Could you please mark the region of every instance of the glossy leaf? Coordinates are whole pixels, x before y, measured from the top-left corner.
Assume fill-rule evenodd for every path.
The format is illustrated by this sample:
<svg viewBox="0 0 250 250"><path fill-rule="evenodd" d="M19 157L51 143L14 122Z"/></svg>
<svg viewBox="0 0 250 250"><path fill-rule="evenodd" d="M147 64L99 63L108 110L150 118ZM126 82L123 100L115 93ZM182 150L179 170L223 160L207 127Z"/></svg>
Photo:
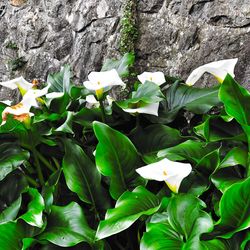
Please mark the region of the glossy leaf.
<svg viewBox="0 0 250 250"><path fill-rule="evenodd" d="M45 209L47 213L50 213L51 207L54 201L54 193L56 192L58 183L61 175L61 170L58 170L51 175L48 180L43 187L42 194L42 195L44 199L45 205Z"/></svg>
<svg viewBox="0 0 250 250"><path fill-rule="evenodd" d="M225 249L223 243L218 241L219 240L205 242L200 240L200 235L203 233L211 230L213 226L212 220L210 216L202 210L203 205L201 201L189 194L184 195L179 195L172 198L169 203L167 211L167 215L158 216L157 220L152 218L151 222L147 224L147 229L143 236L141 241L141 245L140 249L144 250L172 249L176 250L183 249L203 249L204 245L210 245L210 249Z"/></svg>
<svg viewBox="0 0 250 250"><path fill-rule="evenodd" d="M81 242L87 242L91 244L93 243L94 237L95 232L88 225L85 217L81 207L75 202L72 202L68 205L63 207L59 206L52 206L51 213L48 218L47 226L46 229L39 238L42 240L46 239L56 245L63 247L68 247L73 246Z"/></svg>
<svg viewBox="0 0 250 250"><path fill-rule="evenodd" d="M67 133L74 134L73 129L72 131L72 126L74 114L73 112L68 111L67 114L66 119L62 125L55 129L56 132L62 132Z"/></svg>
<svg viewBox="0 0 250 250"><path fill-rule="evenodd" d="M179 144L185 140L185 137L181 136L180 132L176 129L164 125L158 124L154 124L156 125L151 125L145 128L140 127L131 133L130 138L136 147L141 153L145 154L149 153L156 152L162 149L171 147L176 145Z"/></svg>
<svg viewBox="0 0 250 250"><path fill-rule="evenodd" d="M24 233L22 229L18 223L14 222L7 222L9 223L0 224L0 236L1 234L0 241L0 245L2 250L20 250L22 247L21 239L24 237Z"/></svg>
<svg viewBox="0 0 250 250"><path fill-rule="evenodd" d="M158 197L149 191L145 188L141 186L139 186L131 192L128 191L122 194L120 198L117 200L115 208L108 210L105 217L105 220L101 221L98 227L96 235L96 239L102 239L118 233L128 228L138 219L143 215L149 215L153 214L159 210L160 206L160 201Z"/></svg>
<svg viewBox="0 0 250 250"><path fill-rule="evenodd" d="M25 191L28 186L28 184L24 175L20 170L15 170L6 176L6 178L0 182L0 210L1 212L0 217L2 222L7 221L11 219L15 219L16 215L19 211L20 205L21 199L20 201L21 194Z"/></svg>
<svg viewBox="0 0 250 250"><path fill-rule="evenodd" d="M221 87L219 91L219 97L220 99L223 103L225 107L227 114L235 118L238 122L239 123L245 125L250 125L250 117L249 113L250 105L250 94L247 89L241 86L228 74L221 85Z"/></svg>
<svg viewBox="0 0 250 250"><path fill-rule="evenodd" d="M75 114L74 118L74 122L79 124L85 127L92 127L93 120L94 121L101 121L101 110L98 108L94 108L90 109L86 108L82 108L80 111Z"/></svg>
<svg viewBox="0 0 250 250"><path fill-rule="evenodd" d="M29 158L29 152L26 151L22 149L16 144L12 142L2 142L0 146L0 153L1 151L0 158L0 181L4 179L6 176L8 174L14 170L19 166L26 160Z"/></svg>
<svg viewBox="0 0 250 250"><path fill-rule="evenodd" d="M96 163L99 170L104 176L110 177L110 194L114 199L118 199L119 197L124 191L132 189L136 186L146 183L134 170L142 165L140 158L134 146L130 140L126 136L119 132L102 123L98 122L94 122L93 128L96 136L99 142L96 149Z"/></svg>
<svg viewBox="0 0 250 250"><path fill-rule="evenodd" d="M228 153L213 174L211 179L214 184L217 188L223 192L233 184L242 180L243 176L240 170L239 165L246 167L247 165L247 158L248 154L246 150L242 148L238 147L234 148L230 151Z"/></svg>
<svg viewBox="0 0 250 250"><path fill-rule="evenodd" d="M70 85L70 80L71 76L70 67L69 65L65 65L61 70L60 72L48 75L47 82L49 84L51 84L50 91L53 92L65 92L69 93Z"/></svg>
<svg viewBox="0 0 250 250"><path fill-rule="evenodd" d="M204 114L208 112L212 107L218 105L220 102L218 98L218 93L219 85L211 88L200 88L192 87L176 82L167 90L166 95L167 107L158 114L164 122L167 123L172 122L175 118L180 110L183 109L190 111L196 114Z"/></svg>
<svg viewBox="0 0 250 250"><path fill-rule="evenodd" d="M247 139L242 129L238 123L234 120L229 122L224 121L222 118L218 117L208 117L203 123L195 127L194 130L197 135L201 136L208 142L213 142L225 140L235 140L240 141L247 142Z"/></svg>
<svg viewBox="0 0 250 250"><path fill-rule="evenodd" d="M104 208L107 204L108 200L104 201L106 197L101 184L101 176L97 169L95 165L86 154L82 149L82 148L69 139L63 140L65 151L65 155L63 161L63 171L66 181L68 188L73 192L77 193L80 199L85 202L92 205L96 213L99 206Z"/></svg>
<svg viewBox="0 0 250 250"><path fill-rule="evenodd" d="M41 195L37 190L38 189L29 188L28 191L30 198L31 199L27 206L27 212L19 217L21 219L22 219L30 225L35 226L41 228L43 225L43 211L45 208L44 201Z"/></svg>
<svg viewBox="0 0 250 250"><path fill-rule="evenodd" d="M161 91L160 87L152 82L147 82L144 84L140 84L137 90L133 92L132 93L132 97L129 99L122 101L120 101L116 102L117 105L122 108L130 108L136 105L136 107L140 107L145 105L146 104L157 103L161 101L164 97Z"/></svg>
<svg viewBox="0 0 250 250"><path fill-rule="evenodd" d="M221 199L219 207L220 211L221 218L216 225L211 235L217 235L224 238L229 238L235 233L250 227L250 191L249 193L250 187L250 178L249 178L241 182L234 184L226 190Z"/></svg>
<svg viewBox="0 0 250 250"><path fill-rule="evenodd" d="M175 146L165 149L159 151L157 155L159 157L166 157L169 159L174 161L179 160L187 160L191 162L196 164L206 155L214 150L218 148L218 144L212 143L207 144L203 142L190 140L188 140Z"/></svg>
<svg viewBox="0 0 250 250"><path fill-rule="evenodd" d="M116 69L120 77L127 77L129 74L129 67L133 65L135 60L135 58L134 54L130 53L126 53L120 60L116 60L110 59L106 60L103 66L102 67L101 71L106 71L114 69Z"/></svg>
<svg viewBox="0 0 250 250"><path fill-rule="evenodd" d="M1 210L0 217L0 224L15 220L18 213L20 209L22 200L21 196L9 206L2 211Z"/></svg>

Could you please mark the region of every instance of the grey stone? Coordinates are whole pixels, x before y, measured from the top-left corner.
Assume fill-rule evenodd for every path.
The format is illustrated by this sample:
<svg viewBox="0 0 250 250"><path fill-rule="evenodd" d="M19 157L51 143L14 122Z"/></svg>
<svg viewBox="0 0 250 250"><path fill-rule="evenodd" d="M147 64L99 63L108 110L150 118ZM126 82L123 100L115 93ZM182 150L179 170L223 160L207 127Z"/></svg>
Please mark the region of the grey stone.
<svg viewBox="0 0 250 250"><path fill-rule="evenodd" d="M45 81L49 73L59 70L61 66L67 63L71 65L74 73L75 84L81 84L87 77L88 73L94 70L98 71L106 58L119 56L118 46L120 27L119 22L122 16L122 8L124 1L120 0L29 0L18 7L11 6L9 0L1 0L0 7L0 81L22 75L28 80L35 78ZM236 67L236 79L250 89L250 66L249 62L250 54L250 9L249 0L138 0L137 11L139 37L136 47L137 58L136 69L138 73L145 71L159 70L168 75L179 76L185 80L193 69L203 64L216 60L238 57L240 61ZM28 63L16 71L11 71L10 62L21 57ZM204 86L216 83L211 76L206 75L196 85ZM0 91L0 100L6 99L15 94L3 87ZM14 50L6 47L9 42L16 43L18 50Z"/></svg>
<svg viewBox="0 0 250 250"><path fill-rule="evenodd" d="M145 10L140 11L138 15L139 21L140 38L137 44L138 55L139 59L137 68L139 72L147 70L161 70L170 75L180 76L185 80L191 72L195 68L206 63L217 60L238 57L239 61L236 67L236 79L250 89L250 85L249 81L250 75L249 53L250 49L250 21L249 17L250 13L250 6L248 0L186 0L182 1L176 0L165 1L157 13L145 13ZM214 82L213 78L206 76L197 85L204 86Z"/></svg>

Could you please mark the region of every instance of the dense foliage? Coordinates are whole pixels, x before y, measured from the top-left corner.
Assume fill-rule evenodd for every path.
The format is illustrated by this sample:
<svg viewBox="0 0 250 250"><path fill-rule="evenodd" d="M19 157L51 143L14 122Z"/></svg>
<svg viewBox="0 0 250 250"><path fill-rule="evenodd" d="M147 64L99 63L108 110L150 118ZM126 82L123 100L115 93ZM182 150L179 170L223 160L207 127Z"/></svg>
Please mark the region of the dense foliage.
<svg viewBox="0 0 250 250"><path fill-rule="evenodd" d="M209 249L224 250L250 249L250 157L250 93L242 87L228 74L222 83L210 88L199 88L185 85L181 80L168 77L166 83L158 85L150 81L134 83L133 91L128 99L110 102L106 97L110 88L101 93L97 92L98 103L90 105L85 101L92 92L83 86L75 86L72 82L69 67L65 66L61 72L48 76L49 91L58 94L39 97L40 106L31 110L35 115L27 122L23 122L8 114L3 118L7 119L0 129L0 250L51 249L128 249L186 249L190 250ZM135 169L166 159L180 163L191 164L193 170L181 182L180 187L174 190L163 181L145 180ZM133 57L127 53L120 61L110 61L102 68L106 70L116 69L120 76L126 77L128 73L128 64L132 64ZM158 116L139 112L141 107L151 107L156 104L160 107ZM6 109L6 104L0 103L0 114ZM138 107L138 112L129 112Z"/></svg>

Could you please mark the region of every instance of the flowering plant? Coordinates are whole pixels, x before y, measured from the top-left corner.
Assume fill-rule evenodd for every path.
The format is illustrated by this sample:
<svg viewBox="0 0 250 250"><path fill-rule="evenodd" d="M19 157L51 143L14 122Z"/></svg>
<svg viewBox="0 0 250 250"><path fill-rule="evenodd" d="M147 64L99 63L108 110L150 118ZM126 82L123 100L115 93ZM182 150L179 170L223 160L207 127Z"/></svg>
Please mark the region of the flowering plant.
<svg viewBox="0 0 250 250"><path fill-rule="evenodd" d="M22 78L0 83L4 87L14 88L19 87L23 99L15 105L11 106L10 102L0 102L0 245L2 250L51 249L154 249L249 249L250 243L249 227L250 223L250 145L250 93L236 82L233 71L236 60L222 61L202 66L193 72L186 81L165 77L162 72L145 72L138 75L139 82L127 82L132 90L128 97L117 101L110 90L116 85L124 87L129 66L133 64L134 56L129 53L119 60L110 60L105 63L101 72L92 72L82 86L74 86L68 64L57 73L49 75L45 86L40 89ZM210 88L200 88L191 86L205 71L210 72L219 78L222 83Z"/></svg>

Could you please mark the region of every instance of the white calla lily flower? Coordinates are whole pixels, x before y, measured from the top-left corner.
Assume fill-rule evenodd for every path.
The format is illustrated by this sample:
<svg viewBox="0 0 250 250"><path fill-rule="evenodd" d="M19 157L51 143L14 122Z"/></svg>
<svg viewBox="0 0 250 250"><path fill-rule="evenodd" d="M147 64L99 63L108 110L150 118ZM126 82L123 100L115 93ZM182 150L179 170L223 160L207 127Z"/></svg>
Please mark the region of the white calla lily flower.
<svg viewBox="0 0 250 250"><path fill-rule="evenodd" d="M53 92L46 94L46 98L49 99L59 98L63 96L65 94L62 92Z"/></svg>
<svg viewBox="0 0 250 250"><path fill-rule="evenodd" d="M99 103L98 99L97 101L94 95L90 95L86 96L86 101L89 103L94 105L99 104Z"/></svg>
<svg viewBox="0 0 250 250"><path fill-rule="evenodd" d="M107 87L108 88L117 85L125 86L125 83L122 81L117 72L115 69L113 69L109 71L97 72L91 72L88 76L89 81L86 81L83 83L86 88L92 91L95 91L96 93L97 98L99 99L102 97L103 93Z"/></svg>
<svg viewBox="0 0 250 250"><path fill-rule="evenodd" d="M0 82L0 85L11 89L13 90L18 88L22 89L26 91L34 86L32 85L34 84L27 82L29 81L26 81L22 76L8 81Z"/></svg>
<svg viewBox="0 0 250 250"><path fill-rule="evenodd" d="M222 83L228 73L229 74L233 77L234 77L234 69L236 64L238 60L238 58L233 58L235 59L230 59L217 61L209 63L199 67L193 71L192 72L187 79L186 82L187 85L191 86L195 84L205 72L209 73L215 76L217 80L221 83Z"/></svg>
<svg viewBox="0 0 250 250"><path fill-rule="evenodd" d="M7 100L2 100L4 101L0 101L0 103L2 103L8 106L10 106L12 102L13 101Z"/></svg>
<svg viewBox="0 0 250 250"><path fill-rule="evenodd" d="M142 107L134 108L123 108L124 111L130 113L134 114L137 113L141 113L153 115L158 116L158 113L159 103L151 103L153 104L148 104Z"/></svg>
<svg viewBox="0 0 250 250"><path fill-rule="evenodd" d="M166 82L164 74L161 72L145 72L137 76L140 82L143 84L147 81L153 82L157 85L159 86Z"/></svg>
<svg viewBox="0 0 250 250"><path fill-rule="evenodd" d="M175 162L171 161L166 158L164 158L164 159L158 162L150 164L146 166L136 169L136 172L144 178L147 179L159 181L165 181L168 186L173 192L178 193L179 188L181 183L183 179L189 175L191 173L192 169L191 165L189 163L185 163Z"/></svg>
<svg viewBox="0 0 250 250"><path fill-rule="evenodd" d="M49 83L45 88L41 89L29 89L23 97L22 102L23 103L26 105L28 105L32 106L37 107L39 106L36 99L47 94L49 89L51 85Z"/></svg>
<svg viewBox="0 0 250 250"><path fill-rule="evenodd" d="M30 112L31 105L26 105L22 102L21 102L17 104L16 105L7 107L3 110L2 115L2 121L1 126L5 124L7 119L8 114L9 114L13 115L13 119L17 120L21 122L26 122L30 120L30 117L34 115L34 114Z"/></svg>

